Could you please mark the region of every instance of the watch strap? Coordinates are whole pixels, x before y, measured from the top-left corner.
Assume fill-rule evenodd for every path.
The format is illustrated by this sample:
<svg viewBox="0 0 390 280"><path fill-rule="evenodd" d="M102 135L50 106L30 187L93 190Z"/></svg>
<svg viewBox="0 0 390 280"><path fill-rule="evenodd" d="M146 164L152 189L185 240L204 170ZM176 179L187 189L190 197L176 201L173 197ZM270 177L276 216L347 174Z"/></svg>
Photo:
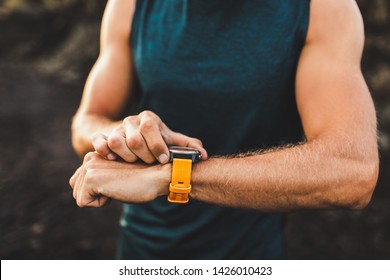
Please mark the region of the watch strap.
<svg viewBox="0 0 390 280"><path fill-rule="evenodd" d="M169 190L168 201L175 203L187 203L189 200L188 194L191 192L191 187L190 180L191 182L192 164L192 159L184 159L174 158L172 164L172 177L170 186Z"/></svg>

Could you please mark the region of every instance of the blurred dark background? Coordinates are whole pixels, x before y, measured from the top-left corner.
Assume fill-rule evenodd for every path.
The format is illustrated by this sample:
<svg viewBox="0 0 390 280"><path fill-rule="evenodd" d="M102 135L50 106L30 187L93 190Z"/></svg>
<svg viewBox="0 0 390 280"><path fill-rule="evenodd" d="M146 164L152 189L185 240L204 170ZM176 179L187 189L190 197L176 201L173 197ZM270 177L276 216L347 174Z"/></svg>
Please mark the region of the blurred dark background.
<svg viewBox="0 0 390 280"><path fill-rule="evenodd" d="M103 209L79 209L73 200L68 180L81 161L71 148L70 127L71 118L78 106L86 77L98 54L100 21L106 1L58 0L2 0L0 4L0 210L0 259L114 259L120 211L120 204L115 202ZM362 66L377 108L380 129L381 165L380 179L371 203L365 210L357 212L340 210L334 211L301 211L288 214L286 233L288 258L293 259L390 259L390 153L390 2L386 0L358 0L366 25L366 45Z"/></svg>

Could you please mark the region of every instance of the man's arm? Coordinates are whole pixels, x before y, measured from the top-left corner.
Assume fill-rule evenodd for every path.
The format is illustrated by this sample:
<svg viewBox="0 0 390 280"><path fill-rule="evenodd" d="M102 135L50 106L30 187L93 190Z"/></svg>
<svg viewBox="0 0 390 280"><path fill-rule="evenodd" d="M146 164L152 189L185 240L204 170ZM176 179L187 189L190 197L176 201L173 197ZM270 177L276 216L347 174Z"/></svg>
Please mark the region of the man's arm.
<svg viewBox="0 0 390 280"><path fill-rule="evenodd" d="M321 208L344 207L361 210L369 201L377 181L378 171L378 158L376 134L376 118L374 106L360 69L360 63L364 39L362 18L354 0L313 0L311 6L311 18L307 41L300 59L296 82L296 98L307 141L303 144L242 158L222 159L214 159L194 165L192 198L200 200L235 207L251 208L266 211L280 211L303 208Z"/></svg>
<svg viewBox="0 0 390 280"><path fill-rule="evenodd" d="M92 143L93 139L93 135L97 132L108 135L118 123L113 121L121 114L124 105L130 96L133 80L131 52L129 46L129 39L131 27L131 23L134 10L135 1L111 1L108 1L103 18L101 29L101 44L99 57L90 73L85 86L82 99L81 104L73 120L72 127L72 142L75 150L79 155L83 155L90 151L94 150Z"/></svg>
<svg viewBox="0 0 390 280"><path fill-rule="evenodd" d="M106 159L114 160L119 156L127 162L134 162L140 159L147 163L153 163L157 160L165 164L168 160L168 145L183 145L199 149L204 159L208 158L207 153L199 140L170 130L156 114L146 111L134 116L129 116L122 120L117 120L130 96L133 83L132 57L129 38L131 31L131 25L135 7L135 0L114 1L110 0L107 5L102 22L101 35L101 49L99 57L88 78L80 107L74 118L72 126L72 140L74 148L79 155L84 156L87 152L95 150Z"/></svg>
<svg viewBox="0 0 390 280"><path fill-rule="evenodd" d="M360 69L360 62L364 39L362 20L354 0L312 0L309 34L299 62L296 85L296 98L307 141L299 145L271 150L249 156L225 158L214 158L195 164L193 169L191 198L203 201L233 207L249 208L264 211L282 211L307 208L327 208L344 207L354 209L360 209L366 206L370 199L378 178L378 156L376 134L376 119L374 106ZM83 164L70 181L78 206L101 206L100 197L107 197L126 202L145 202L167 194L170 177L170 164L149 166L139 169L137 165L106 161L96 154L88 154ZM144 131L153 134L156 126L150 125ZM121 177L111 170L120 168ZM148 195L144 194L147 185Z"/></svg>

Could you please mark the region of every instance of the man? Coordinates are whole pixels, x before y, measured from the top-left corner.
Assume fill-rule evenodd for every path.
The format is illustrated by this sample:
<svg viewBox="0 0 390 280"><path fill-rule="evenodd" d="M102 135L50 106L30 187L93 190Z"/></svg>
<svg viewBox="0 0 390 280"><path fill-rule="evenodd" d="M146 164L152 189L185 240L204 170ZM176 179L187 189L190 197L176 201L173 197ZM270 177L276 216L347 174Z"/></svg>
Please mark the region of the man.
<svg viewBox="0 0 390 280"><path fill-rule="evenodd" d="M245 1L178 1L120 1L110 0L102 22L101 53L87 81L81 104L72 126L74 148L81 155L85 155L83 164L69 181L78 206L101 207L113 199L124 202L119 258L238 259L283 258L283 212L297 209L364 208L369 202L377 181L378 163L375 109L360 69L364 38L362 21L357 5L353 0ZM189 203L181 205L168 202L166 197L170 192L172 164L168 162L170 146L192 147L200 152L203 160L193 165ZM128 102L136 106L137 113L118 120Z"/></svg>

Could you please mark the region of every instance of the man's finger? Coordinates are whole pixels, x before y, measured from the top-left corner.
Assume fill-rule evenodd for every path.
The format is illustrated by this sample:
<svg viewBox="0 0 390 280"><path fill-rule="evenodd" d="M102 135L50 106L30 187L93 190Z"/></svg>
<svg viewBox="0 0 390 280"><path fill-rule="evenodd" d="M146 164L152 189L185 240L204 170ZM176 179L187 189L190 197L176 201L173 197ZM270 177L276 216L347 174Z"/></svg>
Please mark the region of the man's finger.
<svg viewBox="0 0 390 280"><path fill-rule="evenodd" d="M83 163L78 170L78 174L75 182L75 186L73 190L73 196L76 201L77 202L80 198L80 194L84 187L84 180L87 170L87 164L91 161L93 161L97 154L99 156L96 152L90 152L90 153L85 154Z"/></svg>
<svg viewBox="0 0 390 280"><path fill-rule="evenodd" d="M92 144L96 152L103 157L109 160L116 160L117 157L115 153L111 151L108 145L108 137L99 132L97 132L93 134L92 139Z"/></svg>
<svg viewBox="0 0 390 280"><path fill-rule="evenodd" d="M153 118L145 117L140 120L139 130L142 136L146 143L148 149L154 158L158 160L160 163L164 163L168 162L169 157L169 153L167 145L164 140L161 134L160 127L161 121L157 118Z"/></svg>
<svg viewBox="0 0 390 280"><path fill-rule="evenodd" d="M127 147L126 140L124 133L124 131L119 129L115 129L117 130L112 131L110 135L108 137L108 141L107 141L109 149L119 156L124 160L128 162L133 162L137 161L138 157Z"/></svg>
<svg viewBox="0 0 390 280"><path fill-rule="evenodd" d="M140 118L136 117L134 118L130 118L125 121L125 126L126 144L129 150L130 150L139 158L146 163L152 164L156 160L154 156L149 149L145 137L142 135Z"/></svg>
<svg viewBox="0 0 390 280"><path fill-rule="evenodd" d="M72 189L76 186L75 185L77 178L78 177L80 173L81 168L80 166L72 176L69 181L69 184Z"/></svg>
<svg viewBox="0 0 390 280"><path fill-rule="evenodd" d="M198 139L186 136L180 133L174 132L168 129L168 131L167 129L163 135L163 136L166 142L169 146L177 146L188 147L193 148L199 150L202 156L202 160L206 160L208 157L207 151L203 148L203 146L202 142Z"/></svg>

